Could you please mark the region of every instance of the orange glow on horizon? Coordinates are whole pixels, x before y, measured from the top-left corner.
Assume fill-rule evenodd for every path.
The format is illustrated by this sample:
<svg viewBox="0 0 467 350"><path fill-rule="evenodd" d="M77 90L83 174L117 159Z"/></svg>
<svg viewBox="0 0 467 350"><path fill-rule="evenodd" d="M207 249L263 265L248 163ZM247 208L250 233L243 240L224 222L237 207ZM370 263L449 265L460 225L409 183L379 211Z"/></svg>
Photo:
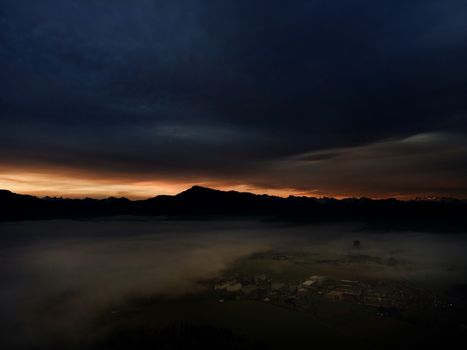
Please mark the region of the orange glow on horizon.
<svg viewBox="0 0 467 350"><path fill-rule="evenodd" d="M132 199L143 199L153 197L159 195L173 195L181 192L195 185L199 185L226 191L233 190L243 192L249 192L259 194L267 194L277 196L286 197L290 195L300 195L296 190L290 189L268 189L258 188L247 185L220 185L214 182L177 183L166 181L117 181L110 179L103 179L99 180L82 178L72 178L67 176L51 174L25 173L15 174L0 174L0 189L6 189L16 193L34 195L40 197L48 196L53 197L81 198L90 197L94 198L121 197L126 197Z"/></svg>
<svg viewBox="0 0 467 350"><path fill-rule="evenodd" d="M95 198L120 197L125 197L133 199L142 199L165 194L174 194L182 191L186 189L186 184L180 184L167 181L134 181L118 179L104 178L98 179L87 177L66 175L50 173L28 172L23 172L19 173L0 173L0 188L9 190L16 193L33 195L41 197L43 196L77 198L91 197Z"/></svg>
<svg viewBox="0 0 467 350"><path fill-rule="evenodd" d="M230 190L286 197L290 195L311 195L292 188L263 188L245 184L227 184L214 181L177 182L168 180L145 181L117 178L99 178L91 177L80 174L73 176L67 173L59 174L52 172L24 171L19 172L7 171L0 171L0 189L4 189L21 194L27 194L42 197L46 196L57 197L78 198L93 197L91 198L126 197L132 199L143 199L161 195L173 195L181 192L195 185L203 186L226 191Z"/></svg>
<svg viewBox="0 0 467 350"><path fill-rule="evenodd" d="M160 195L173 195L181 192L195 185L203 186L225 191L251 192L257 194L265 194L282 197L295 196L318 197L332 197L338 199L353 197L362 197L362 195L350 193L341 194L323 193L317 190L306 191L290 187L280 188L263 187L247 184L234 184L213 180L191 181L178 181L165 179L155 180L138 180L122 177L118 178L92 175L76 172L64 172L60 173L54 170L44 171L31 171L20 169L23 171L14 171L0 168L0 189L4 189L21 194L27 194L41 197L48 196L53 197L82 198L89 197L93 198L124 197L131 199L145 199ZM378 199L391 197L401 199L413 199L414 195L394 194L387 195L363 195L366 197Z"/></svg>

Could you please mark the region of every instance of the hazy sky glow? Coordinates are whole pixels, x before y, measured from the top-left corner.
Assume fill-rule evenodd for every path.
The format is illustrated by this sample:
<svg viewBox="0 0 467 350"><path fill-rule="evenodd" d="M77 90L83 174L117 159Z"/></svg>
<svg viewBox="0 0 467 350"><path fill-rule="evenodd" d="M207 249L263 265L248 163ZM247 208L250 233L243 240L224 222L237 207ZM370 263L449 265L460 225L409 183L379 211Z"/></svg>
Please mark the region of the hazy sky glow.
<svg viewBox="0 0 467 350"><path fill-rule="evenodd" d="M265 188L249 185L232 184L217 182L205 182L199 181L192 183L183 182L175 183L168 180L164 181L140 181L129 178L91 178L83 174L79 175L55 173L51 171L38 172L26 171L12 172L4 171L0 177L0 188L6 188L17 193L30 194L40 196L63 196L73 198L91 197L94 198L105 198L110 196L125 197L132 199L145 199L153 195L171 195L179 193L194 185L202 185L224 190L230 190L245 191L260 194L266 193L279 196L298 195L310 195L306 192L300 192L293 188Z"/></svg>
<svg viewBox="0 0 467 350"><path fill-rule="evenodd" d="M132 2L121 0L3 0L0 5L0 185L15 192L48 195L145 198L160 194L176 193L194 184L220 188L284 195L399 197L436 196L467 197L467 3L463 0L322 0L285 2L281 1L168 1L144 0Z"/></svg>

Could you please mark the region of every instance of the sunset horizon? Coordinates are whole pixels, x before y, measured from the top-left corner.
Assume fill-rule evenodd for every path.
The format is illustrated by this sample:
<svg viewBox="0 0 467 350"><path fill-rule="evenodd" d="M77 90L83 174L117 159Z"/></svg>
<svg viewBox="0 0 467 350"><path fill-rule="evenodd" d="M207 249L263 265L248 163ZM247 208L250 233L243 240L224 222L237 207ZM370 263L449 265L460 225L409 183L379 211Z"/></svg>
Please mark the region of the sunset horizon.
<svg viewBox="0 0 467 350"><path fill-rule="evenodd" d="M297 195L343 198L354 197L411 199L444 197L461 199L467 197L466 177L454 168L463 160L467 146L459 133L448 134L439 132L414 135L409 137L385 140L360 146L326 149L281 157L274 161L269 161L260 168L254 165L239 172L218 174L207 169L191 172L160 168L149 163L140 164L140 168L132 169L130 159L117 165L110 159L103 158L98 162L83 162L82 166L63 161L45 160L34 158L7 160L0 167L0 187L16 192L44 196L64 196L72 198L122 196L135 199L144 199L152 195L175 194L194 185L199 185L224 190L234 190L268 194L280 196Z"/></svg>
<svg viewBox="0 0 467 350"><path fill-rule="evenodd" d="M148 199L160 196L174 196L195 187L199 187L227 192L233 191L243 193L249 193L257 195L266 195L284 198L291 197L304 197L320 199L329 198L340 200L344 199L359 198L365 198L375 200L395 199L401 201L424 200L428 201L444 199L463 200L467 197L455 196L438 195L430 193L410 194L397 194L377 195L357 193L346 195L303 191L285 188L283 189L272 189L252 187L248 185L220 185L208 183L173 184L167 185L159 183L156 185L145 183L141 185L136 185L114 184L106 185L101 183L96 185L94 191L83 191L81 186L75 190L34 190L32 186L20 186L0 187L0 190L4 190L21 195L29 195L42 198L84 199L89 198L98 200L112 198L124 198L135 201ZM53 179L53 177L47 176L47 179ZM107 188L114 189L109 191Z"/></svg>

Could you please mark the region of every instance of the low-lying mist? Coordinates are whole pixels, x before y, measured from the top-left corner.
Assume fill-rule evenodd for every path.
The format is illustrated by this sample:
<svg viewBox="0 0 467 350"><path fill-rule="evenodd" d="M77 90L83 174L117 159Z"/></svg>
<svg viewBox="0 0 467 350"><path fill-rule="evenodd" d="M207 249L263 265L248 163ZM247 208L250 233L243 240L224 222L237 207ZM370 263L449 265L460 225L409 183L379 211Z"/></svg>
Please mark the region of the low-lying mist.
<svg viewBox="0 0 467 350"><path fill-rule="evenodd" d="M290 226L286 224L251 221L173 221L112 219L99 221L48 221L0 223L1 254L0 269L1 344L21 348L47 347L47 341L54 340L93 337L92 322L101 313L135 296L154 295L175 298L204 290L200 280L216 277L235 260L261 251L298 251L317 255L330 262L354 255L391 259L398 264L389 268L383 265L363 271L361 265L343 264L327 264L320 273L327 272L350 278L376 277L413 279L437 288L447 288L455 283L467 283L467 258L464 253L467 246L467 234L448 235L409 232L401 233L377 233L359 230L362 225L355 224ZM352 243L358 239L361 244L357 252Z"/></svg>

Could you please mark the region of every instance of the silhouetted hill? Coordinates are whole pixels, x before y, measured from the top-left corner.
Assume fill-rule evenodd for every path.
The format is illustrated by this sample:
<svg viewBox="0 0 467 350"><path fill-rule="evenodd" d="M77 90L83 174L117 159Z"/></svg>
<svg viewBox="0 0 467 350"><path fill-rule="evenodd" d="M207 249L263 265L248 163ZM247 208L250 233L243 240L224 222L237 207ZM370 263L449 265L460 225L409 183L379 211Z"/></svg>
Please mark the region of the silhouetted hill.
<svg viewBox="0 0 467 350"><path fill-rule="evenodd" d="M40 199L36 197L28 195L19 195L7 190L0 190L0 220L5 219L18 219L26 217L30 217L33 215L39 217L45 215L47 211L48 207L47 203Z"/></svg>
<svg viewBox="0 0 467 350"><path fill-rule="evenodd" d="M398 225L404 226L409 222L413 225L422 227L439 226L455 226L462 229L466 227L467 209L467 201L454 199L399 201L395 199L373 200L366 198L352 198L337 200L332 198L290 197L286 198L233 191L222 191L196 186L173 196L159 196L145 200L132 201L125 198L90 199L37 198L33 196L21 195L0 189L0 220L46 219L61 218L84 218L125 215L177 217L225 217L254 216L273 219L327 221L362 220L380 225L384 223L394 227Z"/></svg>

